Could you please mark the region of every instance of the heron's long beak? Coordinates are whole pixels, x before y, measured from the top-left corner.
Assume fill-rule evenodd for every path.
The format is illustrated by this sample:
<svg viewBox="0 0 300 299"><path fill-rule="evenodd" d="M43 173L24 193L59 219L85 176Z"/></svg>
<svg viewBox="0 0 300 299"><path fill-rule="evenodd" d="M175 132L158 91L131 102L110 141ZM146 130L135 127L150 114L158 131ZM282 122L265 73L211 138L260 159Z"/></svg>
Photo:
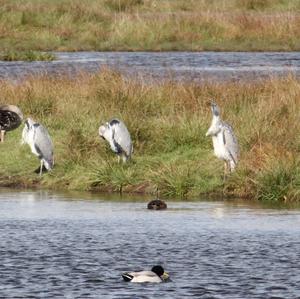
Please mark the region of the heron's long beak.
<svg viewBox="0 0 300 299"><path fill-rule="evenodd" d="M211 136L213 135L211 131L209 130L208 130L205 135L206 137Z"/></svg>
<svg viewBox="0 0 300 299"><path fill-rule="evenodd" d="M161 275L162 280L168 280L169 279L169 275L165 270L162 276Z"/></svg>

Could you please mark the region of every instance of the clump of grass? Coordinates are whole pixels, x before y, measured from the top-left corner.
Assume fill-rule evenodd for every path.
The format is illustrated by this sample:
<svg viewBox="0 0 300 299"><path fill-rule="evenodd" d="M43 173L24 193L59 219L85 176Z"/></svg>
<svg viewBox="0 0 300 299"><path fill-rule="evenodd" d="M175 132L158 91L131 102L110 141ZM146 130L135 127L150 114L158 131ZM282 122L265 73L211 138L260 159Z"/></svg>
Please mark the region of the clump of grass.
<svg viewBox="0 0 300 299"><path fill-rule="evenodd" d="M253 182L256 192L256 196L259 200L280 201L292 201L298 198L300 193L300 167L299 162L293 161L288 163L288 161L276 160L277 161L272 161L270 167L261 171Z"/></svg>
<svg viewBox="0 0 300 299"><path fill-rule="evenodd" d="M30 61L28 62L37 61L51 61L55 60L55 55L52 53L48 53L33 51L30 50L26 51L10 51L0 54L0 60L7 61Z"/></svg>
<svg viewBox="0 0 300 299"><path fill-rule="evenodd" d="M204 83L200 85L174 82L162 82L152 85L126 78L119 74L108 70L94 75L82 75L75 79L46 77L28 79L16 85L5 81L0 81L0 93L9 103L21 107L25 117L30 116L46 126L54 142L55 154L55 166L52 172L36 181L33 171L38 165L38 159L32 155L27 147L19 148L22 128L7 133L6 142L0 145L0 183L7 184L8 177L11 184L19 184L29 186L35 185L50 188L127 192L154 192L158 186L161 196L187 198L203 195L239 196L264 200L300 200L299 183L300 179L299 162L300 137L295 132L300 132L300 81L290 76L283 79L272 79L262 82L240 83ZM237 170L223 185L223 162L214 157L211 138L205 137L205 133L210 124L211 113L206 100L213 98L217 100L221 108L222 117L232 125L240 143L241 155ZM99 125L115 116L123 120L131 133L134 149L133 159L127 165L117 164L117 158L106 142L99 138L98 131Z"/></svg>
<svg viewBox="0 0 300 299"><path fill-rule="evenodd" d="M116 163L113 164L104 162L102 166L95 170L94 175L93 187L101 187L107 190L122 193L124 190L129 189L134 185L140 183L136 176L136 171L134 166L129 164L129 165L116 164Z"/></svg>
<svg viewBox="0 0 300 299"><path fill-rule="evenodd" d="M105 3L105 4L110 10L119 12L126 11L138 5L142 5L144 1L142 0L106 0Z"/></svg>
<svg viewBox="0 0 300 299"><path fill-rule="evenodd" d="M272 0L241 0L240 3L241 7L252 10L264 10L264 9L272 7L273 4L274 6L274 2L279 2L275 0L271 1Z"/></svg>
<svg viewBox="0 0 300 299"><path fill-rule="evenodd" d="M194 185L193 176L192 178L190 167L178 167L175 165L167 165L163 163L157 167L157 170L152 170L152 179L156 184L159 190L161 195L167 197L174 197L187 198L189 193L192 189Z"/></svg>

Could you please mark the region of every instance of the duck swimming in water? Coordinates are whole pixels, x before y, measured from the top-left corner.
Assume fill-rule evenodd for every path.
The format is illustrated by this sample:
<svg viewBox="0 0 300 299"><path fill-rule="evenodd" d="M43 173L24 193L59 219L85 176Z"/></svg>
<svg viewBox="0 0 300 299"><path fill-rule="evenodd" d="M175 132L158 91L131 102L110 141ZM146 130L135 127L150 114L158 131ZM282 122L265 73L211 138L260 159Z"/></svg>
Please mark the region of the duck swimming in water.
<svg viewBox="0 0 300 299"><path fill-rule="evenodd" d="M145 282L160 283L165 281L169 279L169 275L168 273L164 271L163 267L159 265L152 267L151 271L128 272L122 274L124 281L129 282L143 283Z"/></svg>

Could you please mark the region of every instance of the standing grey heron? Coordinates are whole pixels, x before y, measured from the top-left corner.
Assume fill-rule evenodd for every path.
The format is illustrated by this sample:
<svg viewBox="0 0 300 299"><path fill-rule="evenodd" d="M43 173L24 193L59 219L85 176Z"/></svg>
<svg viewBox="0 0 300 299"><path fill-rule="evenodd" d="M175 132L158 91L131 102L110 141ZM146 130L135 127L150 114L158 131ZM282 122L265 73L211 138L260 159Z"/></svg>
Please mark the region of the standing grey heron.
<svg viewBox="0 0 300 299"><path fill-rule="evenodd" d="M22 122L23 118L23 115L21 111L17 106L11 105L1 105L0 108L0 142L4 142L4 136L6 131L10 131L15 129L19 127Z"/></svg>
<svg viewBox="0 0 300 299"><path fill-rule="evenodd" d="M225 161L224 168L224 179L225 179L227 171L232 172L236 168L238 160L239 154L239 148L237 139L235 135L231 126L227 123L221 120L220 115L220 111L218 106L215 102L211 102L211 109L213 116L211 125L206 134L206 136L211 136L212 138L215 156L220 159Z"/></svg>
<svg viewBox="0 0 300 299"><path fill-rule="evenodd" d="M22 134L22 144L26 143L30 146L32 153L36 155L40 160L40 168L39 170L40 176L42 175L43 167L44 166L46 170L50 171L53 167L54 163L53 154L53 145L50 137L48 132L45 127L29 118L25 121L25 125Z"/></svg>
<svg viewBox="0 0 300 299"><path fill-rule="evenodd" d="M133 151L133 147L129 131L123 122L117 119L113 119L99 127L99 135L108 142L113 152L118 155L118 160L120 163L120 158L121 156L124 163L130 159Z"/></svg>

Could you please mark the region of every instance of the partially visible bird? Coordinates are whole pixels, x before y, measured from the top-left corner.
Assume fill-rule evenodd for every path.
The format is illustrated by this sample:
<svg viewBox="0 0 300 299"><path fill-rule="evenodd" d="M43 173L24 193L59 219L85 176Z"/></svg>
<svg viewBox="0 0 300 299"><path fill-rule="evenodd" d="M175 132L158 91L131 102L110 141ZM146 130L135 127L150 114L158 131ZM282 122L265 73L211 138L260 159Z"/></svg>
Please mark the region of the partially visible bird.
<svg viewBox="0 0 300 299"><path fill-rule="evenodd" d="M148 203L147 208L153 210L162 210L167 209L167 205L163 200L159 199L159 190L157 186L156 193L156 198L152 200Z"/></svg>
<svg viewBox="0 0 300 299"><path fill-rule="evenodd" d="M118 155L118 160L120 163L120 158L121 156L124 163L130 159L133 151L133 147L130 134L127 128L123 122L117 119L113 119L99 127L99 135L109 143L112 151Z"/></svg>
<svg viewBox="0 0 300 299"><path fill-rule="evenodd" d="M129 282L144 283L146 282L159 283L167 281L169 279L169 275L168 273L164 271L163 267L158 265L159 266L156 266L152 267L151 271L128 272L122 274L124 281Z"/></svg>
<svg viewBox="0 0 300 299"><path fill-rule="evenodd" d="M167 209L167 205L163 200L157 199L153 199L155 200L152 200L148 203L147 208L153 210L162 210Z"/></svg>
<svg viewBox="0 0 300 299"><path fill-rule="evenodd" d="M44 168L49 171L53 168L54 164L53 153L53 145L50 137L48 132L45 127L29 118L25 122L24 128L22 134L22 144L26 143L30 146L32 153L36 155L40 160L40 166L39 171L40 177Z"/></svg>
<svg viewBox="0 0 300 299"><path fill-rule="evenodd" d="M227 123L221 120L220 115L220 110L218 106L215 102L211 102L211 109L213 117L211 125L206 134L206 136L211 136L212 138L215 156L224 161L225 161L224 168L224 180L226 177L226 173L234 171L237 165L239 156L239 147L237 139L235 135L231 126Z"/></svg>
<svg viewBox="0 0 300 299"><path fill-rule="evenodd" d="M22 122L23 119L23 115L21 111L17 106L11 105L1 105L0 108L0 142L4 142L4 136L6 131L10 131L15 129L19 127Z"/></svg>

